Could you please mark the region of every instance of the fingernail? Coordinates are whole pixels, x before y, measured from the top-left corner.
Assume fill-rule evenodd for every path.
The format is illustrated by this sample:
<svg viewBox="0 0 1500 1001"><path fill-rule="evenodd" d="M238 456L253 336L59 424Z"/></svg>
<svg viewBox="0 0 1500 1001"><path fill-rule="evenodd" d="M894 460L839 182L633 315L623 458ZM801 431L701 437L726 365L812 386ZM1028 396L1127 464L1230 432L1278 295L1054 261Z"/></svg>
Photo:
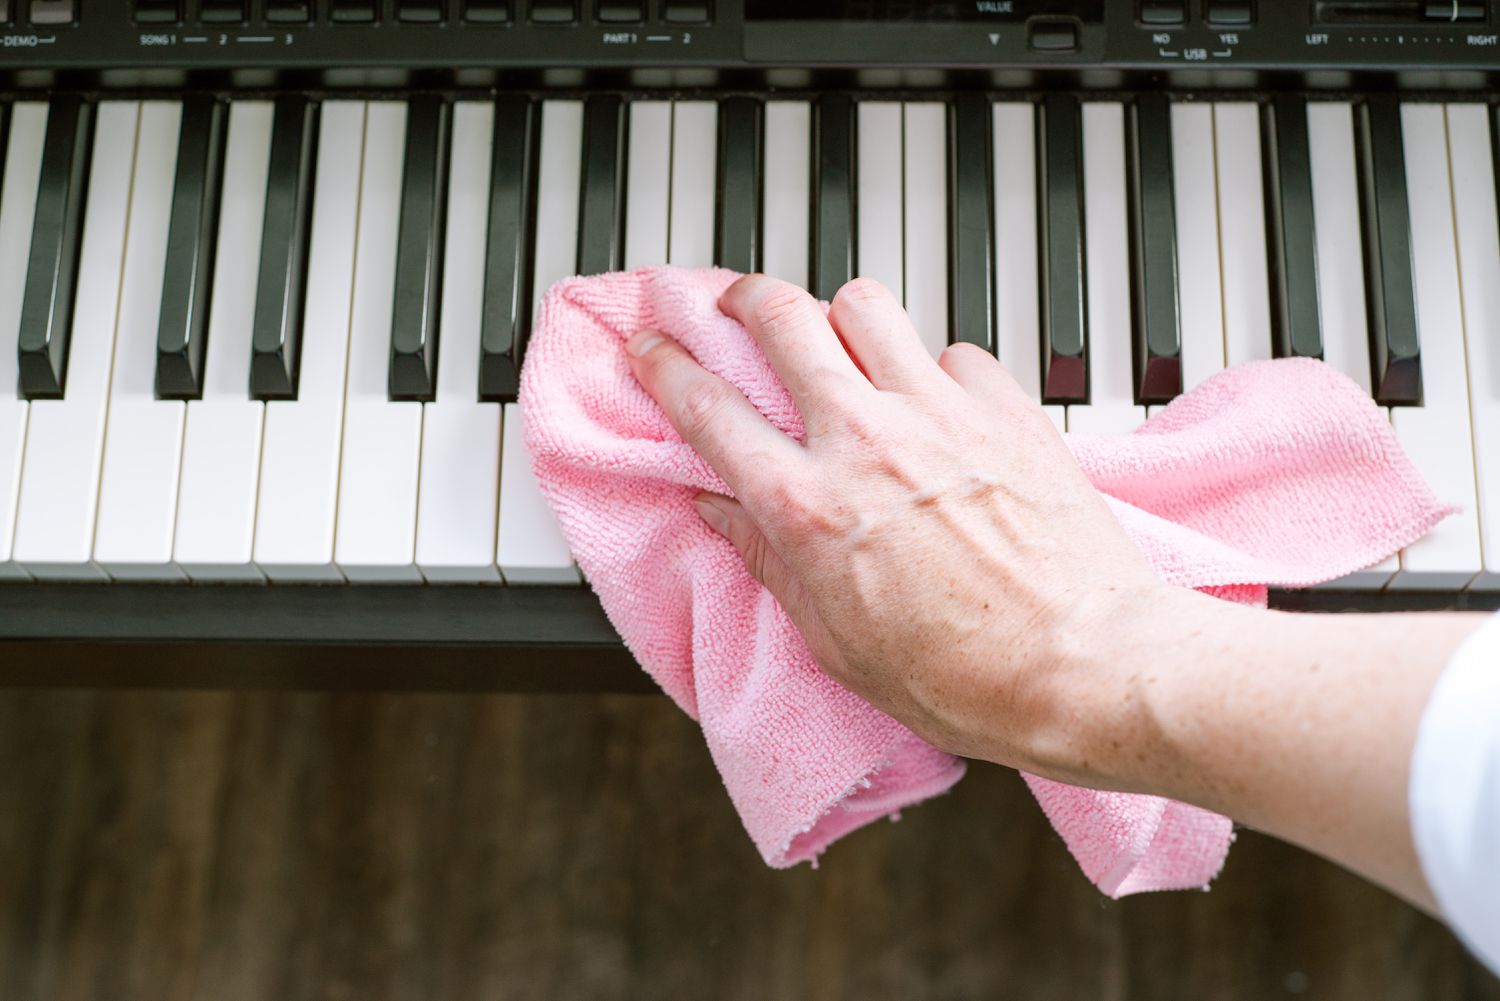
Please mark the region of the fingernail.
<svg viewBox="0 0 1500 1001"><path fill-rule="evenodd" d="M694 506L702 519L717 533L727 537L729 529L729 517L713 500L709 494L700 494L693 499Z"/></svg>
<svg viewBox="0 0 1500 1001"><path fill-rule="evenodd" d="M662 335L653 330L641 330L634 335L626 342L626 348L629 354L639 358L648 352L663 340Z"/></svg>

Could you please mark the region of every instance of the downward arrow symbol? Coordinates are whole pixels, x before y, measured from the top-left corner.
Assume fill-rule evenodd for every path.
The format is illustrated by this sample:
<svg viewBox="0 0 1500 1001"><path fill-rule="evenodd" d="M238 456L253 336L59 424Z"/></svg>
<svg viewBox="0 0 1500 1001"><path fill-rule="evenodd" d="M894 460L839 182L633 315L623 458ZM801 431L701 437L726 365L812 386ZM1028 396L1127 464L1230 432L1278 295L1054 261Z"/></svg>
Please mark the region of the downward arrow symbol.
<svg viewBox="0 0 1500 1001"><path fill-rule="evenodd" d="M997 33L989 33L988 37L992 45L998 44L999 34Z"/></svg>

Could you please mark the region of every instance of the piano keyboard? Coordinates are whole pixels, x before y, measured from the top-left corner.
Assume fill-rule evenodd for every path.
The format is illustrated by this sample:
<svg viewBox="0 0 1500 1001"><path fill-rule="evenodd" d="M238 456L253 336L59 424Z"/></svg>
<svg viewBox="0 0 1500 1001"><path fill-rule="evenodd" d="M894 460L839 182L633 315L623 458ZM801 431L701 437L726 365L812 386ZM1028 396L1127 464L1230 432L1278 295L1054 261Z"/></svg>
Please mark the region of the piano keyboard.
<svg viewBox="0 0 1500 1001"><path fill-rule="evenodd" d="M991 348L1062 430L1118 434L1227 364L1286 355L1322 356L1369 391L1438 495L1464 508L1399 557L1340 583L1345 587L1451 591L1500 589L1500 261L1493 115L1486 104L1357 99L1104 100L969 93L946 99L695 97L473 98L86 100L67 95L0 105L0 575L23 580L558 584L580 579L529 471L515 389L537 298L558 278L659 262L765 271L829 296L856 274L878 278L901 296L932 353L960 339Z"/></svg>

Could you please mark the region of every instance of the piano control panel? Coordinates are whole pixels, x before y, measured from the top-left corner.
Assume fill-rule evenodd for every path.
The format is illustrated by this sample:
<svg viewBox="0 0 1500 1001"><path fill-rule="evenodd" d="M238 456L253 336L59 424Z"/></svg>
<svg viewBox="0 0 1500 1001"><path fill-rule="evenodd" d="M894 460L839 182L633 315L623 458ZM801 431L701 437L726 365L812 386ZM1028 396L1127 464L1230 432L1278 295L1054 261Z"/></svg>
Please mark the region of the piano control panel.
<svg viewBox="0 0 1500 1001"><path fill-rule="evenodd" d="M794 67L860 70L927 68L1003 72L1058 69L1082 76L1112 71L1168 78L1188 85L1255 85L1264 74L1296 73L1314 85L1349 86L1351 73L1417 74L1417 87L1474 86L1478 72L1500 70L1500 31L1494 6L1486 0L842 0L0 0L0 73L17 86L50 86L81 73L130 84L170 83L192 72L314 71L322 82L381 82L382 71L531 70L557 81L605 67L772 71Z"/></svg>

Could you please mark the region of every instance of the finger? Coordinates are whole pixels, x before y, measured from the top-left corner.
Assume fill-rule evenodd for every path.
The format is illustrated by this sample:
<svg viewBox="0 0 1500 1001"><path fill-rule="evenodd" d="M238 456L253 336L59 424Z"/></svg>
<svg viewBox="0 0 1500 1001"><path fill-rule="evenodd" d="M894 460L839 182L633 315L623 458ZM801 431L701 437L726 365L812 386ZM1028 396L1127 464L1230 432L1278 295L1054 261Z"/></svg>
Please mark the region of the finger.
<svg viewBox="0 0 1500 1001"><path fill-rule="evenodd" d="M786 478L802 458L800 445L769 423L733 385L702 368L679 344L657 331L639 331L626 345L633 373L644 389L656 401L680 436L716 470L737 497L758 497L769 486Z"/></svg>
<svg viewBox="0 0 1500 1001"><path fill-rule="evenodd" d="M982 348L970 343L957 343L947 347L939 358L939 367L980 403L988 408L1012 409L1026 400L1025 393L994 356Z"/></svg>
<svg viewBox="0 0 1500 1001"><path fill-rule="evenodd" d="M749 275L733 283L718 302L723 312L742 323L756 340L809 424L816 422L820 412L869 389L868 381L859 372L813 296L795 285L762 275Z"/></svg>
<svg viewBox="0 0 1500 1001"><path fill-rule="evenodd" d="M886 287L874 279L860 278L843 285L833 299L828 314L829 323L842 339L847 349L875 387L882 390L911 391L931 384L937 373L932 357L922 343L905 310Z"/></svg>

